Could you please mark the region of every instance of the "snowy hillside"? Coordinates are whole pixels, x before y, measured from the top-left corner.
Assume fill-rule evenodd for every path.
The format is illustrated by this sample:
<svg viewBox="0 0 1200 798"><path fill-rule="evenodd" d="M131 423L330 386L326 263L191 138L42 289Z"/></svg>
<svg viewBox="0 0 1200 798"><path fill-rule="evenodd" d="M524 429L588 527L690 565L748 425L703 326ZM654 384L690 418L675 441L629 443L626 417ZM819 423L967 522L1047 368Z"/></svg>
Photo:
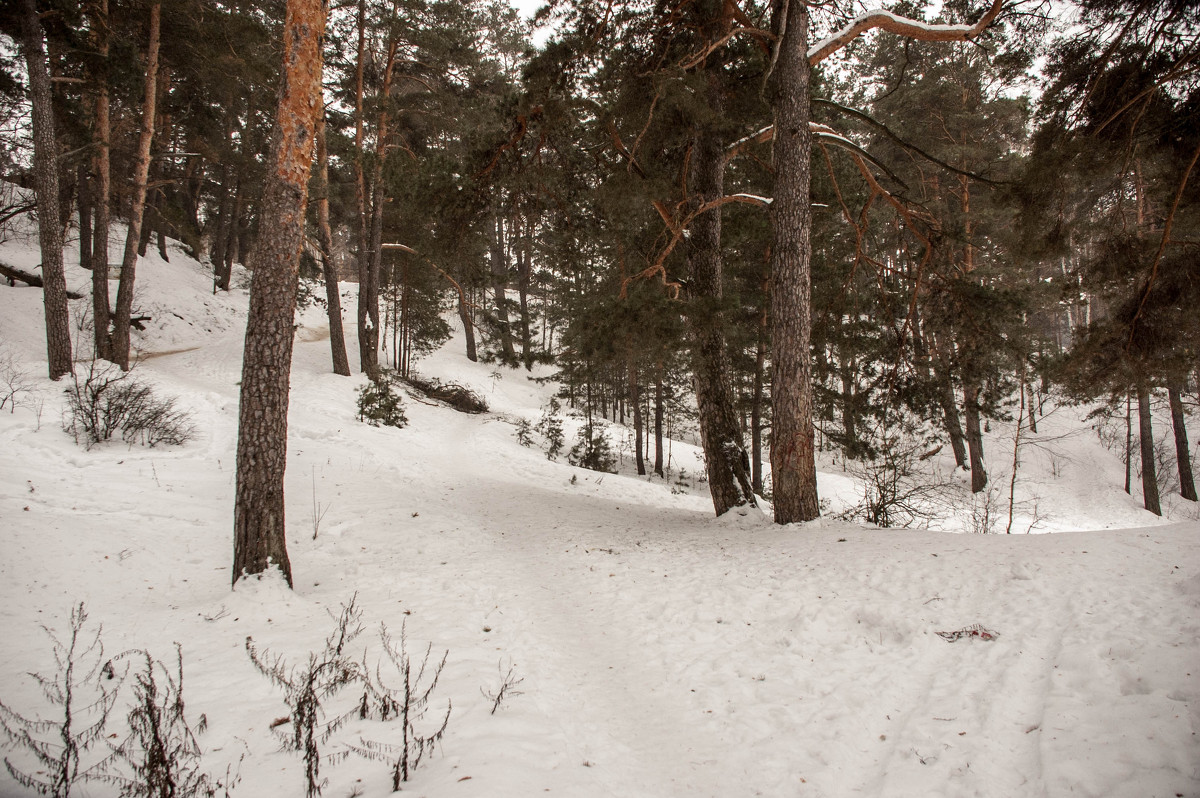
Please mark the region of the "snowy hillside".
<svg viewBox="0 0 1200 798"><path fill-rule="evenodd" d="M214 296L205 268L173 248L169 264L152 252L139 267L137 309L153 319L134 341L143 358L134 373L189 412L198 434L184 447L77 446L61 427L64 386L46 380L40 290L0 285L0 385L23 380L30 390L0 417L0 703L28 717L51 713L30 673L56 674L46 627L62 637L73 605L83 602L109 656L136 647L167 661L182 647L188 717L207 721L200 738L208 771L241 773L233 796L301 796L304 766L271 729L289 733L283 694L251 664L245 642L297 664L319 649L341 607L354 598L366 630L351 646L372 667L381 657L378 628L406 629L409 654L449 652L418 734L433 731L452 704L445 736L402 789L429 798L874 796L1200 796L1200 519L1183 501L1158 520L1122 491L1123 467L1069 407L1048 415L1022 457L1017 530L1057 534L978 535L926 530L876 530L833 520L779 529L759 511L714 520L704 486L678 476L699 473L694 447L673 443L674 475L667 481L579 470L515 440L517 418L538 419L552 391L513 371L466 361L458 337L417 367L425 375L470 384L492 407L479 417L408 397L406 429L373 428L355 420L356 378L330 374L327 330L320 307L303 314L293 365L287 496L294 593L271 577L229 590L236 423L246 291ZM351 755L321 762L325 796L385 796L392 790L388 764ZM399 725L353 718L324 745L332 755L363 739L399 743ZM854 480L831 460L820 484L835 513L858 498ZM0 244L0 261L31 271L37 264L36 240L25 233ZM1012 457L1012 429L995 424L987 444L997 485ZM329 717L352 708L362 692L349 687L328 704ZM86 294L91 275L73 266L68 249L68 284ZM22 771L38 769L19 745L2 753ZM76 789L79 795L114 796L117 787L95 782ZM0 797L30 794L0 772ZM976 624L995 638L941 636ZM111 734L124 735L124 708L109 719ZM77 352L87 350L88 335L75 328ZM508 673L509 692L491 712Z"/></svg>

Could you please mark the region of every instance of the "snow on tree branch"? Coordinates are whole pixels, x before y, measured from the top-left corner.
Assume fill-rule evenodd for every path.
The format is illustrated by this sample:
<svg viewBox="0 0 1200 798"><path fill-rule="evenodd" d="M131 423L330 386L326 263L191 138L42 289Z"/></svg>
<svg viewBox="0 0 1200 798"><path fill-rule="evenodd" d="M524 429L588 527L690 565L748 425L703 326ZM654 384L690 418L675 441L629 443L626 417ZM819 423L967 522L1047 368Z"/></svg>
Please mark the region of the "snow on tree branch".
<svg viewBox="0 0 1200 798"><path fill-rule="evenodd" d="M926 41L968 41L978 36L996 17L1002 9L1003 0L993 0L992 6L975 25L932 24L903 17L881 9L873 10L860 15L832 35L812 45L808 52L809 63L814 65L845 46L865 32L877 28L914 39Z"/></svg>

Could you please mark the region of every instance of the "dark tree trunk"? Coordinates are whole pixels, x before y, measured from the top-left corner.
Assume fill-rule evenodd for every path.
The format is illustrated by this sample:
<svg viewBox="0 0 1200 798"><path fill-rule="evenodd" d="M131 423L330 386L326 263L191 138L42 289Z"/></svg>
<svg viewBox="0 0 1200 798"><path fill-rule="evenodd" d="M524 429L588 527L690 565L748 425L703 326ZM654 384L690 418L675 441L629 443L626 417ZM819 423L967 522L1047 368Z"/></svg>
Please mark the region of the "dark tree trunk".
<svg viewBox="0 0 1200 798"><path fill-rule="evenodd" d="M516 360L508 313L506 290L508 279L508 265L505 255L504 224L501 216L494 206L492 223L490 227L490 272L494 297L497 326L503 361L507 365L514 364Z"/></svg>
<svg viewBox="0 0 1200 798"><path fill-rule="evenodd" d="M323 108L317 119L316 138L318 170L317 193L318 240L326 289L327 307L332 363L334 373L345 376L351 375L344 333L338 276L333 257L333 242L330 218L328 169L328 154L325 135L325 114Z"/></svg>
<svg viewBox="0 0 1200 798"><path fill-rule="evenodd" d="M518 290L521 324L522 359L527 370L532 370L533 358L530 311L528 301L532 271L532 229L526 229L519 238L518 261ZM526 223L531 227L533 222Z"/></svg>
<svg viewBox="0 0 1200 798"><path fill-rule="evenodd" d="M984 465L984 456L980 418L981 412L979 404L979 389L973 385L964 385L964 414L966 425L966 436L969 453L972 493L979 493L986 487L988 478Z"/></svg>
<svg viewBox="0 0 1200 798"><path fill-rule="evenodd" d="M464 329L465 339L466 355L469 361L473 362L477 362L478 358L476 341L473 322L464 295L460 293L458 305L458 313Z"/></svg>
<svg viewBox="0 0 1200 798"><path fill-rule="evenodd" d="M146 201L151 145L154 134L156 91L160 37L161 2L155 2L150 7L149 38L147 53L145 88L142 113L142 127L134 173L134 196L131 207L128 231L116 301L112 340L114 361L126 372L130 367L130 331L138 246Z"/></svg>
<svg viewBox="0 0 1200 798"><path fill-rule="evenodd" d="M1126 418L1125 463L1125 478L1124 489L1127 494L1132 494L1132 394L1127 392L1126 413Z"/></svg>
<svg viewBox="0 0 1200 798"><path fill-rule="evenodd" d="M935 367L936 391L938 402L942 411L945 425L951 444L957 466L961 468L969 468L968 456L964 433L959 418L954 390L948 374L943 371L941 367Z"/></svg>
<svg viewBox="0 0 1200 798"><path fill-rule="evenodd" d="M96 47L100 65L96 75L97 91L94 108L94 145L93 166L96 180L94 196L95 208L92 254L92 301L95 353L96 357L111 361L113 357L111 334L111 308L109 288L109 236L111 199L109 69L108 0L97 0L93 20Z"/></svg>
<svg viewBox="0 0 1200 798"><path fill-rule="evenodd" d="M686 319L693 339L692 360L701 439L714 509L718 516L735 507L755 504L750 475L750 462L744 447L734 402L730 360L724 333L724 319L720 307L722 297L721 212L717 208L698 215L692 223L688 260L691 296ZM690 184L692 192L691 207L696 208L723 197L724 149L720 135L710 128L700 127L693 137ZM724 110L716 70L708 70L707 102L715 117L720 118Z"/></svg>
<svg viewBox="0 0 1200 798"><path fill-rule="evenodd" d="M379 350L380 345L379 295L381 274L383 205L385 201L383 183L383 170L387 155L389 115L386 103L390 96L398 40L394 36L389 40L382 88L380 92L381 106L376 127L376 146L370 191L370 214L369 225L366 216L368 194L362 164L363 128L363 84L365 20L365 3L360 0L358 11L359 37L356 79L357 89L356 112L356 173L358 189L358 204L361 216L359 258L359 306L357 311L361 369L374 381L380 378Z"/></svg>
<svg viewBox="0 0 1200 798"><path fill-rule="evenodd" d="M90 271L92 267L92 249L93 241L91 233L93 226L92 216L94 199L92 189L92 183L85 163L81 162L77 168L77 202L79 229L79 263L81 268Z"/></svg>
<svg viewBox="0 0 1200 798"><path fill-rule="evenodd" d="M1197 496L1190 455L1190 448L1188 440L1181 397L1183 387L1181 383L1174 383L1168 386L1168 394L1173 428L1180 485L1180 493L1183 498L1192 501L1197 501Z"/></svg>
<svg viewBox="0 0 1200 798"><path fill-rule="evenodd" d="M278 566L290 586L293 577L286 547L284 484L287 448L287 414L299 256L303 237L308 180L312 163L316 121L322 107L322 40L327 10L324 0L288 0L284 30L284 55L276 121L261 204L261 229L251 261L254 269L246 334L240 398L234 538L233 580Z"/></svg>
<svg viewBox="0 0 1200 798"><path fill-rule="evenodd" d="M1157 515L1162 515L1160 498L1157 481L1149 387L1143 383L1137 386L1140 449L1144 508Z"/></svg>
<svg viewBox="0 0 1200 798"><path fill-rule="evenodd" d="M772 436L771 457L775 523L782 524L812 520L819 516L814 442L811 351L811 244L810 171L811 149L810 112L810 69L807 56L809 19L806 2L776 2L773 29L780 35L771 101L774 119L773 165L775 170L773 200L770 210L773 230L771 267L772 373Z"/></svg>
<svg viewBox="0 0 1200 798"><path fill-rule="evenodd" d="M655 448L654 471L661 479L665 476L664 465L663 429L664 415L663 376L663 365L661 358L657 364L655 375L654 410L654 426Z"/></svg>
<svg viewBox="0 0 1200 798"><path fill-rule="evenodd" d="M629 363L628 367L629 375L629 397L632 413L632 421L635 433L636 471L638 475L645 475L646 471L642 445L643 441L643 433L639 387L637 365L630 345Z"/></svg>
<svg viewBox="0 0 1200 798"><path fill-rule="evenodd" d="M39 240L42 262L43 293L49 378L57 380L72 370L69 311L63 260L63 231L59 195L58 152L49 73L43 47L43 34L34 0L24 0L23 28L24 52L30 87L34 149L34 175L39 227Z"/></svg>

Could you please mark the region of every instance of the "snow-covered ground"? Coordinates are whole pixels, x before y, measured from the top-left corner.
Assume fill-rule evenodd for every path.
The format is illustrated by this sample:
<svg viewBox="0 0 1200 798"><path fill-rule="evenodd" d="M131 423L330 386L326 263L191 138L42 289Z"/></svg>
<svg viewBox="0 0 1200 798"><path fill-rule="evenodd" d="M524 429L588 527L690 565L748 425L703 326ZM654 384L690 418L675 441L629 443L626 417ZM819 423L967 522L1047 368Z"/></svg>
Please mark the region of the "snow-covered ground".
<svg viewBox="0 0 1200 798"><path fill-rule="evenodd" d="M246 292L213 296L209 275L176 248L166 264L152 251L139 268L138 308L154 318L136 343L144 358L134 372L191 413L198 435L184 447L150 449L116 443L85 451L61 431L62 385L46 381L40 290L0 285L0 358L26 374L34 391L15 412L0 411L0 702L29 716L48 711L29 672L55 674L46 628L63 633L71 607L83 601L110 654L137 646L165 660L182 644L188 715L208 721L201 739L211 771L240 768L237 796L301 796L303 765L268 728L287 712L279 691L249 662L245 638L295 664L320 647L340 606L355 596L367 630L357 641L371 663L379 657L377 627L406 625L410 652L450 652L424 726L435 725L449 700L453 708L445 738L403 789L420 796L519 798L537 795L673 798L756 796L1200 796L1200 522L1185 502L1172 504L1173 518L1158 520L1122 491L1123 467L1069 407L1044 419L1037 445L1023 449L1019 491L1027 530L1036 496L1042 534L976 535L925 530L876 530L829 519L780 529L758 510L714 520L703 486L617 475L580 470L515 441L516 418L538 419L551 391L518 372L466 361L457 338L418 367L423 374L472 384L493 410L477 417L409 399L407 429L372 428L355 419L355 389L363 380L331 375L322 310L308 310L297 333L289 432L288 527L295 591L270 578L229 589L236 419ZM386 796L391 786L387 765L354 756L322 765L326 796ZM330 754L361 737L397 741L396 725L353 721L326 744ZM36 242L25 233L0 244L0 260L27 270L37 266ZM1011 457L1012 428L994 424L988 452L998 484ZM857 497L852 479L832 466L820 484L836 510ZM999 637L948 642L938 635L979 623ZM520 681L494 714L491 699L509 668ZM694 448L675 442L674 465L698 473ZM68 282L85 293L90 275L71 265ZM72 794L111 796L115 787L89 783ZM0 796L24 794L7 773L0 773ZM3 755L26 764L19 748Z"/></svg>

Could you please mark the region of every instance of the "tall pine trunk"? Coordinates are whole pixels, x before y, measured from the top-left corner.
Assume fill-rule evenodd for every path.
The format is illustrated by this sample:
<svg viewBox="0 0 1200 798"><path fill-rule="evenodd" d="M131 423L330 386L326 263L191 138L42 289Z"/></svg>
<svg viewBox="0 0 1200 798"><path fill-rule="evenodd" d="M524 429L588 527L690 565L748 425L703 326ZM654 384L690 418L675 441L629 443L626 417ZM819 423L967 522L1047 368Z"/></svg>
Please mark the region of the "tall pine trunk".
<svg viewBox="0 0 1200 798"><path fill-rule="evenodd" d="M1192 467L1181 396L1183 386L1179 381L1168 385L1168 395L1173 428L1181 496L1185 499L1192 501L1197 501L1197 495Z"/></svg>
<svg viewBox="0 0 1200 798"><path fill-rule="evenodd" d="M91 308L92 332L96 345L96 356L105 360L113 360L112 307L108 292L108 231L113 189L112 170L109 165L109 139L112 134L112 123L109 119L108 78L109 35L108 30L108 0L96 0L93 22L95 33L96 53L100 66L96 72L95 128L92 137L96 150L91 162L96 175L95 206L91 250Z"/></svg>
<svg viewBox="0 0 1200 798"><path fill-rule="evenodd" d="M632 340L630 338L628 362L629 393L635 437L634 445L637 475L646 475L645 462L643 452L643 431L638 371L635 357L633 351Z"/></svg>
<svg viewBox="0 0 1200 798"><path fill-rule="evenodd" d="M50 79L43 44L43 32L34 0L24 0L23 28L24 54L30 85L34 149L34 173L42 269L44 310L49 378L55 380L72 371L72 358L68 301L63 260L63 230L60 213L58 154Z"/></svg>
<svg viewBox="0 0 1200 798"><path fill-rule="evenodd" d="M131 345L130 332L138 250L147 194L147 187L150 164L150 153L154 130L157 93L156 78L158 71L160 36L161 2L155 2L150 7L149 34L142 115L142 126L134 171L134 192L115 308L112 339L113 359L122 370L129 370Z"/></svg>
<svg viewBox="0 0 1200 798"><path fill-rule="evenodd" d="M742 439L733 397L732 370L724 333L724 317L720 310L722 296L721 213L719 208L700 214L692 223L688 260L691 296L687 318L693 341L692 358L699 423L712 501L718 517L734 507L756 504L751 484L750 464ZM724 192L724 149L720 135L708 125L698 126L693 139L689 185L693 193L690 204L695 208L721 198ZM708 104L715 118L720 118L724 111L717 68L706 70Z"/></svg>
<svg viewBox="0 0 1200 798"><path fill-rule="evenodd" d="M95 45L100 66L96 75L97 89L94 107L94 147L93 166L95 177L92 258L92 302L95 357L112 361L111 308L109 288L109 239L111 196L110 142L111 132L109 86L109 0L96 0L93 21Z"/></svg>
<svg viewBox="0 0 1200 798"><path fill-rule="evenodd" d="M773 227L771 269L772 371L772 438L771 455L774 519L779 524L812 520L819 516L814 439L811 352L811 241L810 172L811 150L810 111L810 66L807 58L809 17L806 0L776 0L773 28L779 36L771 101L775 133L773 142L774 190L770 213Z"/></svg>
<svg viewBox="0 0 1200 798"><path fill-rule="evenodd" d="M663 363L661 357L656 365L655 378L654 407L654 426L655 448L654 471L661 479L665 476L664 465L664 449L663 445L664 439L664 414Z"/></svg>
<svg viewBox="0 0 1200 798"><path fill-rule="evenodd" d="M526 228L519 237L517 262L519 307L521 326L522 359L527 371L532 370L533 358L530 311L528 299L532 278L532 221L527 221Z"/></svg>
<svg viewBox="0 0 1200 798"><path fill-rule="evenodd" d="M284 29L284 54L276 120L261 203L261 228L251 260L254 269L245 342L239 412L234 541L233 581L278 566L290 586L292 577L285 536L284 478L287 449L287 415L299 258L304 232L307 185L312 163L316 121L322 110L322 39L327 11L324 0L288 0Z"/></svg>
<svg viewBox="0 0 1200 798"><path fill-rule="evenodd" d="M355 92L355 148L354 165L358 230L357 258L359 286L356 316L361 371L374 380L378 375L378 333L372 321L371 309L374 308L376 323L378 314L378 285L372 281L370 239L369 195L364 167L365 141L364 74L365 70L366 0L358 0L357 13L357 34Z"/></svg>
<svg viewBox="0 0 1200 798"><path fill-rule="evenodd" d="M1162 515L1160 498L1157 479L1149 388L1145 383L1138 383L1137 390L1140 452L1141 464L1143 497L1145 509L1157 515Z"/></svg>
<svg viewBox="0 0 1200 798"><path fill-rule="evenodd" d="M323 107L316 120L316 140L318 169L317 204L318 240L326 289L327 315L330 333L330 342L333 372L338 375L350 376L350 369L345 340L337 270L333 258L333 242L330 218L328 165L328 155L325 132L327 126Z"/></svg>

